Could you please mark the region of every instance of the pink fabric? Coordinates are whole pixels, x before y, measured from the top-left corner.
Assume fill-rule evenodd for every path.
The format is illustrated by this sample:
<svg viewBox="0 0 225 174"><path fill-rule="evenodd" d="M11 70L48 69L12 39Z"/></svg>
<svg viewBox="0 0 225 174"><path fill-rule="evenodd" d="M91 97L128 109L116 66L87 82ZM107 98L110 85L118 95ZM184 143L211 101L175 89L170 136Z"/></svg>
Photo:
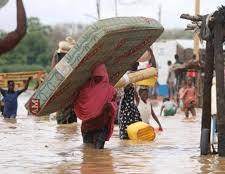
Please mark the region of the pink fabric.
<svg viewBox="0 0 225 174"><path fill-rule="evenodd" d="M151 65L149 64L147 64L146 68L151 68Z"/></svg>
<svg viewBox="0 0 225 174"><path fill-rule="evenodd" d="M108 74L106 68L104 64L101 64L96 67L95 68L92 73L91 78L86 85L84 85L81 89L78 97L75 101L74 108L74 110L78 118L82 120L82 125L81 130L83 131L81 132L98 130L104 127L107 127L108 131L108 136L107 134L106 140L108 141L111 136L113 132L115 116L116 116L117 106L115 99L116 91L113 86L112 87L109 83L109 79ZM112 104L111 105L111 112L107 114L104 114L103 110L106 103ZM94 80L94 76L99 76L103 77L102 81L100 83L96 84Z"/></svg>
<svg viewBox="0 0 225 174"><path fill-rule="evenodd" d="M193 70L189 70L187 73L187 77L189 77L193 78L197 77L198 73L197 71Z"/></svg>
<svg viewBox="0 0 225 174"><path fill-rule="evenodd" d="M196 91L195 87L187 87L184 91L181 97L182 101L183 100L185 108L187 108L192 101L194 105L195 103L196 105Z"/></svg>
<svg viewBox="0 0 225 174"><path fill-rule="evenodd" d="M93 119L101 115L103 108L106 103L110 103L111 104L114 111L112 112L117 113L115 112L116 108L116 105L114 101L114 97L116 93L116 91L113 86L109 84L109 79L108 74L106 68L104 64L99 64L101 65L96 66L92 73L90 81L85 85L81 88L79 95L76 101L75 100L74 110L76 114L82 121L86 121L92 119ZM101 76L104 78L103 79L100 83L96 84L95 83L93 77L95 76Z"/></svg>

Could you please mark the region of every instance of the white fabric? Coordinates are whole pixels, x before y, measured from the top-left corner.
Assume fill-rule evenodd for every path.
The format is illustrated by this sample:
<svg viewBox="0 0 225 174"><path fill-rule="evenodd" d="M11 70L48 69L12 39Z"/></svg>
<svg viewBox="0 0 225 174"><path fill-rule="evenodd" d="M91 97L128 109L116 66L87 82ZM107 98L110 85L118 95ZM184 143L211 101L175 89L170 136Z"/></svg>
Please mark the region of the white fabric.
<svg viewBox="0 0 225 174"><path fill-rule="evenodd" d="M175 83L176 82L176 78L175 73L172 66L170 66L169 69L168 75L169 73L170 75L168 78L169 83L170 82L174 82Z"/></svg>
<svg viewBox="0 0 225 174"><path fill-rule="evenodd" d="M151 115L152 117L151 110L151 103L148 99L147 103L144 103L140 98L140 101L138 105L138 109L140 113L142 121L148 124L149 124L150 120Z"/></svg>
<svg viewBox="0 0 225 174"><path fill-rule="evenodd" d="M146 69L148 64L148 61L144 62L139 62L138 70Z"/></svg>
<svg viewBox="0 0 225 174"><path fill-rule="evenodd" d="M129 81L129 76L126 74L124 74L123 77L127 85L128 83L129 85L130 79Z"/></svg>
<svg viewBox="0 0 225 174"><path fill-rule="evenodd" d="M217 104L216 89L216 81L214 76L213 81L213 83L211 89L211 114L213 115L217 115Z"/></svg>

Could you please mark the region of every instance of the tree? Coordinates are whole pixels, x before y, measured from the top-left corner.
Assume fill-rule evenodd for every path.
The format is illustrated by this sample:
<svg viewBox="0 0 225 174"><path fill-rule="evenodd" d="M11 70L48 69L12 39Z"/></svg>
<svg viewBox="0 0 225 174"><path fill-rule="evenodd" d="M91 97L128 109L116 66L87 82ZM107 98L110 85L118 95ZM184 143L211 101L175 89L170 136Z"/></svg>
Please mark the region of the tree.
<svg viewBox="0 0 225 174"><path fill-rule="evenodd" d="M40 65L44 67L48 66L50 64L51 48L48 39L51 31L51 27L43 25L39 20L38 18L33 17L28 19L27 24L28 22L28 30L27 34L24 38L16 48L10 52L1 56L0 59L0 66L16 64L31 65Z"/></svg>
<svg viewBox="0 0 225 174"><path fill-rule="evenodd" d="M11 51L7 53L0 56L0 72L3 71L5 72L10 71L14 72L18 70L19 71L32 70L32 68L38 68L42 67L42 69L47 69L50 64L53 52L58 48L58 43L63 40L68 36L73 36L77 40L78 36L81 32L86 26L81 24L60 24L53 26L43 25L37 17L32 17L27 20L28 27L26 35L22 41ZM6 35L5 31L0 31L0 38Z"/></svg>

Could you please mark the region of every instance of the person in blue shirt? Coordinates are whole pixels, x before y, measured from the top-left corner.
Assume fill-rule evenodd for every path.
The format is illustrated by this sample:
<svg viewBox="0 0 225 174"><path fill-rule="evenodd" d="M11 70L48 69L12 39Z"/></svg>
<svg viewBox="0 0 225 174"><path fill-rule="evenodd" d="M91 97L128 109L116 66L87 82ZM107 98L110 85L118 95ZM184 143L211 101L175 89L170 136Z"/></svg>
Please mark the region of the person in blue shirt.
<svg viewBox="0 0 225 174"><path fill-rule="evenodd" d="M14 81L8 81L8 90L3 90L5 89L0 88L0 91L3 97L4 104L4 108L3 113L4 118L16 118L17 114L17 110L18 104L17 99L20 94L24 92L28 89L29 83L30 82L32 78L30 77L29 77L25 85L24 89L15 91L15 85Z"/></svg>

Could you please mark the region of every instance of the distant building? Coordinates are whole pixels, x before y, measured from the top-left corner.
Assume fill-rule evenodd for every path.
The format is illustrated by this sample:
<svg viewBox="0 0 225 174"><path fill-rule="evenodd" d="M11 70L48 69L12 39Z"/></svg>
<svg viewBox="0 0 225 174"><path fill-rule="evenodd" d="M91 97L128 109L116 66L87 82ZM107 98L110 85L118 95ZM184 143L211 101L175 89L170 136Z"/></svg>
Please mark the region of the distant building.
<svg viewBox="0 0 225 174"><path fill-rule="evenodd" d="M174 55L177 54L179 55L180 61L185 62L191 59L193 54L193 40L166 40L168 41L163 41L155 42L153 45L153 50L158 66L158 73L159 71L158 80L159 84L163 84L162 85L166 84L168 73L168 68L167 63L170 59L173 63L175 62ZM205 43L201 44L200 43L200 48L202 51L205 47ZM201 50L201 56L205 56L204 55Z"/></svg>

